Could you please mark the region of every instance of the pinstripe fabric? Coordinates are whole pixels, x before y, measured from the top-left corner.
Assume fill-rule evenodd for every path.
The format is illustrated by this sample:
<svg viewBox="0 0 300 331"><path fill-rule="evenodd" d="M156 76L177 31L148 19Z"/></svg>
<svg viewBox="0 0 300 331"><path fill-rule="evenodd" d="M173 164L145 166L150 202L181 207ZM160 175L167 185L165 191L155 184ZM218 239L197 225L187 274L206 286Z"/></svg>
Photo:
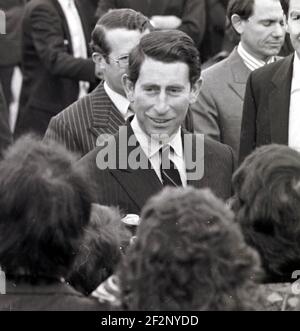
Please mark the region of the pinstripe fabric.
<svg viewBox="0 0 300 331"><path fill-rule="evenodd" d="M103 84L99 84L93 92L80 99L51 119L48 128L44 137L44 141L54 140L59 142L65 146L68 150L78 153L81 158L83 156L96 147L97 138L101 135L106 134L115 134L120 126L125 124L125 120L110 99L103 88Z"/></svg>

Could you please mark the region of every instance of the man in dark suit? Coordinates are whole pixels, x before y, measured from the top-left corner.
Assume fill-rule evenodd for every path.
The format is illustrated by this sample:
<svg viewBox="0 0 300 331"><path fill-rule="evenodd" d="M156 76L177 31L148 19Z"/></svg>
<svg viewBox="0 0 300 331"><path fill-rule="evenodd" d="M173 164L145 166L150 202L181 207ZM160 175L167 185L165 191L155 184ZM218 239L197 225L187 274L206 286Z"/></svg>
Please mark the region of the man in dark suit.
<svg viewBox="0 0 300 331"><path fill-rule="evenodd" d="M86 94L88 89L88 82L95 84L97 71L95 65L89 55L88 43L91 31L90 26L82 13L81 7L76 5L77 0L32 0L26 5L23 26L22 61L23 69L23 82L20 101L19 115L16 126L16 135L32 130L43 135L48 125L50 118L76 100L82 95Z"/></svg>
<svg viewBox="0 0 300 331"><path fill-rule="evenodd" d="M191 38L181 31L156 31L144 36L130 54L128 74L123 77L126 93L135 113L134 118L119 130L117 134L92 151L78 162L88 170L96 188L97 202L101 204L118 206L123 212L139 214L141 209L149 197L161 190L164 185L181 186L209 187L220 197L225 199L231 196L231 177L233 170L233 153L229 147L200 136L196 136L181 129L190 104L195 102L201 85L199 55L197 50Z"/></svg>
<svg viewBox="0 0 300 331"><path fill-rule="evenodd" d="M300 5L298 0L284 0L283 3L285 13L287 17L288 30L295 53L277 62L253 72L250 76L247 83L242 122L240 149L240 162L257 147L263 145L272 143L285 144L300 151L300 140L299 129L300 125L299 112L299 94L300 66L299 59L300 55L299 28Z"/></svg>
<svg viewBox="0 0 300 331"><path fill-rule="evenodd" d="M178 29L183 31L191 37L197 45L200 45L205 33L206 19L205 0L99 0L99 4L96 16L100 17L111 9L130 8L143 13L145 15L151 19L151 21L155 28L160 29Z"/></svg>
<svg viewBox="0 0 300 331"><path fill-rule="evenodd" d="M121 77L126 71L128 63L128 55L135 45L137 45L142 35L149 32L151 28L150 22L145 16L130 9L121 9L112 11L103 16L98 22L92 34L92 41L93 57L96 64L100 69L104 78L104 83L102 83L91 93L75 102L56 116L52 118L50 122L44 138L45 141L51 140L55 140L66 146L66 148L79 154L79 156L83 156L96 147L98 137L104 134L114 134L118 129L120 125L124 125L126 120L133 113L130 109L130 104L126 97L122 84Z"/></svg>
<svg viewBox="0 0 300 331"><path fill-rule="evenodd" d="M192 107L196 132L206 134L213 139L229 145L233 148L235 155L238 159L241 126L244 96L247 80L251 72L267 64L278 60L277 56L284 42L285 31L284 16L281 5L279 0L267 0L263 1L257 0L253 1L249 0L232 0L227 11L228 18L236 32L240 35L241 39L239 44L226 59L203 71L202 77L203 83L197 102Z"/></svg>

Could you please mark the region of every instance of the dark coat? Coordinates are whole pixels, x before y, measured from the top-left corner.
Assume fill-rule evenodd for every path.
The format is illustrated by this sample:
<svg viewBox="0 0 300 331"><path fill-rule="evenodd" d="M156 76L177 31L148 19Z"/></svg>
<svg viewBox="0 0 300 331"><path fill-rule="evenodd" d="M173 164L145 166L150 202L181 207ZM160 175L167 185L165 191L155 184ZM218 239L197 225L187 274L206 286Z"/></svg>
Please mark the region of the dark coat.
<svg viewBox="0 0 300 331"><path fill-rule="evenodd" d="M151 167L149 161L137 142L129 122L119 133L112 137L111 142L116 142L114 149L114 143L110 144L109 147L105 144L96 148L79 161L78 164L85 167L91 178L91 182L95 186L97 197L96 202L103 205L113 206L117 206L125 213L129 213L140 214L141 209L149 198L159 192L163 187L155 172ZM227 146L206 138L203 145L196 145L196 135L192 135L193 139L189 146L184 147L185 159L195 160L198 160L197 169L200 175L198 180L188 180L188 184L198 188L202 188L209 187L219 198L228 199L231 195L231 178L234 168L233 154L231 148ZM133 169L128 164L133 150L148 162L147 170L140 167ZM99 156L109 149L112 162L106 169L102 170L98 167L97 163L101 163ZM196 152L201 154L201 158L196 158ZM191 159L191 155L187 155L191 150L193 158ZM120 158L120 153L122 156L122 162ZM121 163L125 161L125 165ZM130 138L130 145L128 142Z"/></svg>
<svg viewBox="0 0 300 331"><path fill-rule="evenodd" d="M57 0L31 0L26 6L24 15L23 28L22 60L23 66L23 82L20 101L19 115L16 126L16 135L31 130L43 135L46 130L51 117L55 115L72 103L78 98L79 90L79 81L84 81L95 82L95 67L92 59L73 58L73 54L71 38L66 19L62 10ZM88 50L88 42L90 38L90 26L82 13L81 7L77 6L82 21Z"/></svg>
<svg viewBox="0 0 300 331"><path fill-rule="evenodd" d="M291 55L286 58L252 72L248 79L245 96L241 130L240 153L240 162L258 146L274 143L288 145L288 140L289 118L290 98L294 55Z"/></svg>
<svg viewBox="0 0 300 331"><path fill-rule="evenodd" d="M99 311L108 310L108 307L99 303L97 299L86 297L65 283L59 283L32 285L26 282L14 283L11 281L7 281L6 286L6 295L0 295L0 311Z"/></svg>
<svg viewBox="0 0 300 331"><path fill-rule="evenodd" d="M198 46L201 42L205 32L206 15L205 8L205 0L99 0L99 4L97 14L99 18L110 9L126 8L130 8L140 12L150 18L155 15L174 15L182 19L182 25L178 28L188 34Z"/></svg>

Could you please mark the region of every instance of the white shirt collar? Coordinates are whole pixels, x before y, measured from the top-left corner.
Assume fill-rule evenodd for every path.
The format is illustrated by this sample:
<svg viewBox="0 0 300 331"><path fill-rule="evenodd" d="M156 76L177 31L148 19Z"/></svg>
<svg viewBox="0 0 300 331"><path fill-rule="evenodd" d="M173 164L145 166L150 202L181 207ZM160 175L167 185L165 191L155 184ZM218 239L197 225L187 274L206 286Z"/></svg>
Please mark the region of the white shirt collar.
<svg viewBox="0 0 300 331"><path fill-rule="evenodd" d="M133 119L131 122L131 126L134 133L140 145L147 157L147 158L151 159L159 150L162 146L162 144L158 141L154 139L152 139L146 134L144 132L140 126L140 125L135 115ZM182 158L183 156L183 150L181 132L181 128L179 128L175 135L173 135L171 139L167 144L173 148L174 152L178 157Z"/></svg>
<svg viewBox="0 0 300 331"><path fill-rule="evenodd" d="M122 95L114 91L108 86L107 82L104 82L104 89L107 94L111 100L120 112L126 121L131 114L133 113L130 111L128 111L128 109L130 105L130 103L127 98L126 98Z"/></svg>
<svg viewBox="0 0 300 331"><path fill-rule="evenodd" d="M252 71L253 71L262 67L267 64L275 62L276 60L275 56L270 57L270 59L266 62L262 60L258 59L245 50L245 48L243 47L241 42L240 42L237 48L238 54L240 55L244 62L247 67Z"/></svg>

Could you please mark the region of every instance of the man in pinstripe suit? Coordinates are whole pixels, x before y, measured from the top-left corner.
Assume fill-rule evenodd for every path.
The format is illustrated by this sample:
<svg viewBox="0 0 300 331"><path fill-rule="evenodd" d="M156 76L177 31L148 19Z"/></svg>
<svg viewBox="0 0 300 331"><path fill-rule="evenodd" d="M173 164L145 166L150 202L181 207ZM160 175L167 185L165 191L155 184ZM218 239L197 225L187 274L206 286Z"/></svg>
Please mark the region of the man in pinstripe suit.
<svg viewBox="0 0 300 331"><path fill-rule="evenodd" d="M201 84L199 54L191 38L182 31L156 31L143 36L138 46L130 52L128 74L123 76L124 86L128 98L134 108L135 116L113 136L81 159L78 163L86 168L96 189L98 204L117 206L125 213L139 214L148 198L160 191L165 185L180 186L184 187L191 185L198 188L208 187L221 198L226 199L231 196L231 177L233 170L233 153L230 147L206 138L201 135L194 135L184 130L182 126L190 104L196 101ZM164 153L168 149L168 157L164 159Z"/></svg>
<svg viewBox="0 0 300 331"><path fill-rule="evenodd" d="M119 9L110 12L103 16L98 22L92 34L92 40L91 44L93 51L93 59L102 72L104 77L104 82L97 86L93 92L80 99L51 119L45 135L44 140L55 140L65 145L67 149L77 153L81 156L85 155L97 145L97 139L100 135L107 134L114 134L118 129L120 125L124 125L128 117L133 114L129 107L130 104L126 96L122 85L121 78L126 71L128 63L128 55L132 49L136 46L143 35L151 30L151 25L148 19L140 13L130 9Z"/></svg>

